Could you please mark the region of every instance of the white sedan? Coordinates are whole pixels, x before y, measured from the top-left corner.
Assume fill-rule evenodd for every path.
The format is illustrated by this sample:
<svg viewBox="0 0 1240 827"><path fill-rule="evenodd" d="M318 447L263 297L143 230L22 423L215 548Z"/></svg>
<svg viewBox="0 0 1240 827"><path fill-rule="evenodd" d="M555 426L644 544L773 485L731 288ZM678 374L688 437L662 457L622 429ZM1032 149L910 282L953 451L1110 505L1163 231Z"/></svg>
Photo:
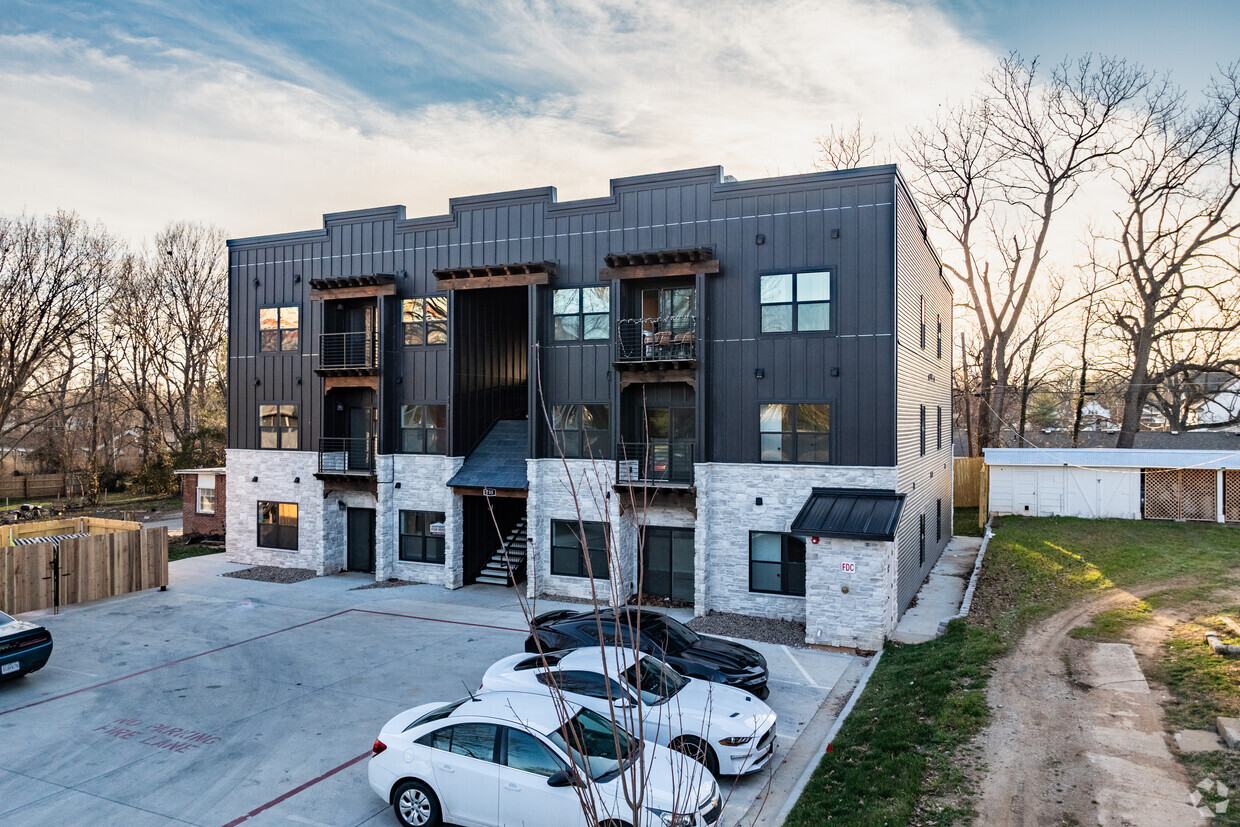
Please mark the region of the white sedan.
<svg viewBox="0 0 1240 827"><path fill-rule="evenodd" d="M683 755L634 738L606 718L579 706L530 693L484 693L452 703L429 703L401 713L383 725L368 764L369 786L392 807L397 819L404 827L437 827L445 822L472 827L581 827L594 823L611 827L710 827L718 822L722 807L718 786L700 764ZM635 806L624 791L642 790L641 801Z"/></svg>
<svg viewBox="0 0 1240 827"><path fill-rule="evenodd" d="M646 740L669 746L705 764L712 774L739 775L758 771L770 761L775 739L776 714L763 702L750 693L725 685L683 676L654 655L635 653L627 647L594 647L538 655L520 654L501 659L486 671L482 685L483 690L520 691L551 695L553 684L566 699L611 718L634 733L639 731Z"/></svg>

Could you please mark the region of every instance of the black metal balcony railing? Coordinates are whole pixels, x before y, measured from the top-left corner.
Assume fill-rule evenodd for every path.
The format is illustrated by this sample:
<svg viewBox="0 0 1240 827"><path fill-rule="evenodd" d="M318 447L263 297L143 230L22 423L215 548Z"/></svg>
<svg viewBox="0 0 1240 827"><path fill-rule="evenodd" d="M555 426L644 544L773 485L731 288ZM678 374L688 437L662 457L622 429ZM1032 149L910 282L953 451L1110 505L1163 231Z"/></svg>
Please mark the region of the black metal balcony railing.
<svg viewBox="0 0 1240 827"><path fill-rule="evenodd" d="M695 457L695 442L688 440L652 440L648 442L637 443L623 442L617 445L617 468L616 481L618 485L633 484L645 485L663 483L683 485L692 483Z"/></svg>
<svg viewBox="0 0 1240 827"><path fill-rule="evenodd" d="M320 438L319 459L319 472L339 474L374 474L376 447L374 437L350 438L326 438Z"/></svg>
<svg viewBox="0 0 1240 827"><path fill-rule="evenodd" d="M619 320L617 327L617 360L632 362L692 360L696 358L696 316L688 315Z"/></svg>
<svg viewBox="0 0 1240 827"><path fill-rule="evenodd" d="M373 369L377 367L377 334L374 330L337 333L320 333L320 368L341 369Z"/></svg>

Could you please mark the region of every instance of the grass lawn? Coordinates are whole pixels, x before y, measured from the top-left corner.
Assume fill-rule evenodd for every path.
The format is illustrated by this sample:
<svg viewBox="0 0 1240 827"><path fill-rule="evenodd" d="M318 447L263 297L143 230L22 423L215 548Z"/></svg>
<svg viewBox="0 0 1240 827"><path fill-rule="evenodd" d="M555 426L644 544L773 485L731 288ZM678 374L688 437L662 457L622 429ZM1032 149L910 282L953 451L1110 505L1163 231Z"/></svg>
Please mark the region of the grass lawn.
<svg viewBox="0 0 1240 827"><path fill-rule="evenodd" d="M983 532L978 522L978 507L958 507L953 510L953 534L963 536L982 536Z"/></svg>
<svg viewBox="0 0 1240 827"><path fill-rule="evenodd" d="M183 545L177 545L169 544L169 562L200 556L222 553L226 550L221 546Z"/></svg>
<svg viewBox="0 0 1240 827"><path fill-rule="evenodd" d="M952 622L945 636L924 645L888 645L867 687L789 817L787 825L839 825L960 824L970 821L971 783L959 769L964 751L989 718L985 694L991 663L1021 638L1027 627L1079 599L1112 587L1129 588L1167 581L1168 587L1146 598L1145 605L1106 614L1078 634L1085 637L1112 638L1159 606L1201 606L1216 589L1235 583L1233 570L1240 557L1240 530L1216 525L1063 518L1004 518L990 542L970 617ZM1206 656L1200 628L1185 628L1169 646L1166 675L1151 675L1169 686L1177 699L1167 711L1171 727L1212 725L1214 714L1240 714L1240 666ZM1240 786L1240 760L1218 755L1186 762L1194 782L1213 771L1230 787Z"/></svg>

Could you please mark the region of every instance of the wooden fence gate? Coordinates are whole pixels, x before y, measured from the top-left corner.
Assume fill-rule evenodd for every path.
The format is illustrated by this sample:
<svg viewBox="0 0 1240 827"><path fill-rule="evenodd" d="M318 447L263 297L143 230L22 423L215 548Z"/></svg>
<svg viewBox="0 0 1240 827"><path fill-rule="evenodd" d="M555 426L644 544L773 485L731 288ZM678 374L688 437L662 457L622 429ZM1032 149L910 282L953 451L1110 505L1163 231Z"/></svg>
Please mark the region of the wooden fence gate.
<svg viewBox="0 0 1240 827"><path fill-rule="evenodd" d="M91 601L156 587L166 587L168 583L168 540L166 527L160 527L82 537L68 537L61 540L0 548L0 610L13 614Z"/></svg>

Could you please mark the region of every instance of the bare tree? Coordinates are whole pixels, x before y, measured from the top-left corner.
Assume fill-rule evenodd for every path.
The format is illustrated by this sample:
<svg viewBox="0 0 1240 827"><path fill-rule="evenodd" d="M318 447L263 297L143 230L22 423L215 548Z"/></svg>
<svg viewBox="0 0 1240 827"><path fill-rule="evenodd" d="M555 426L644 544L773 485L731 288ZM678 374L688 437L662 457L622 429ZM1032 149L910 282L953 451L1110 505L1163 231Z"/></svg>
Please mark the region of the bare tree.
<svg viewBox="0 0 1240 827"><path fill-rule="evenodd" d="M1240 63L1231 65L1214 78L1200 107L1189 109L1182 93L1168 85L1151 95L1141 116L1139 140L1111 166L1128 199L1125 210L1116 214L1119 227L1109 251L1101 247L1103 258L1094 262L1123 282L1122 291L1107 305L1108 317L1127 354L1126 386L1123 402L1123 417L1117 447L1130 448L1139 429L1143 408L1154 389L1176 378L1212 371L1240 369L1236 332L1240 330L1240 172Z"/></svg>
<svg viewBox="0 0 1240 827"><path fill-rule="evenodd" d="M1057 215L1101 165L1130 148L1132 137L1115 125L1151 83L1146 72L1121 60L1088 57L1056 67L1044 84L1040 82L1037 63L1012 54L987 76L985 89L966 103L945 108L930 126L912 130L904 151L915 170L914 186L933 221L952 241L945 267L963 287L962 311L971 315L981 344L975 379L979 401L976 426L978 450L998 444L1016 365L1017 345L1031 292L1044 271L1051 229Z"/></svg>
<svg viewBox="0 0 1240 827"><path fill-rule="evenodd" d="M862 117L859 115L851 128L832 124L828 129L827 133L816 139L818 152L814 162L815 170L832 170L853 169L867 164L882 163L875 155L881 143L876 133L868 132L864 129Z"/></svg>

